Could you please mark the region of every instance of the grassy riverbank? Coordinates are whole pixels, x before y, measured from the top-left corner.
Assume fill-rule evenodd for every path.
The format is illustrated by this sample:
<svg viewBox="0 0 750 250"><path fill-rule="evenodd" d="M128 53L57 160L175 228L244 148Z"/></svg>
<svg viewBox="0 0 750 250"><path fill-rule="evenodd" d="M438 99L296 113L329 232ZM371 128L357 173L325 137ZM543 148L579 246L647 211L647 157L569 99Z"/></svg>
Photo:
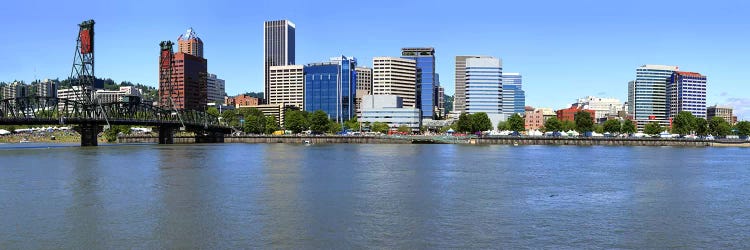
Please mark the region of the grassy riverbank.
<svg viewBox="0 0 750 250"><path fill-rule="evenodd" d="M0 143L18 143L25 139L33 143L80 143L80 136L77 132L61 131L57 131L52 133L46 133L24 134L16 134L0 136ZM105 142L101 137L98 141ZM52 136L54 136L56 140L52 140Z"/></svg>

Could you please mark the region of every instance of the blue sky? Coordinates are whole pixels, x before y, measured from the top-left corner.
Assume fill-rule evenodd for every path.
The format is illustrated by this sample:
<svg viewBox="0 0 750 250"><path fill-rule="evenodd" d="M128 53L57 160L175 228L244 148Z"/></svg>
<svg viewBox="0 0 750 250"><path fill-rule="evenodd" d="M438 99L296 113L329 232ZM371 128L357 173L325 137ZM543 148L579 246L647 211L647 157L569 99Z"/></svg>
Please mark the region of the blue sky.
<svg viewBox="0 0 750 250"><path fill-rule="evenodd" d="M750 3L746 1L587 1L391 1L112 1L92 1L86 4L58 1L5 1L0 19L4 38L0 40L0 81L64 78L70 75L78 22L89 19L96 19L96 75L120 81L126 80L157 86L158 43L163 40L174 40L189 27L193 27L205 44L204 54L209 63L208 70L226 80L228 95L262 90L262 28L264 20L289 19L297 25L297 64L324 61L335 55L357 56L360 65L370 65L373 56L398 56L402 47L432 46L437 50L437 69L447 93L454 93L454 56L459 55L489 55L503 58L504 71L523 73L528 106L564 108L577 98L589 95L627 99L627 82L635 77L635 68L643 64L679 65L681 70L699 72L709 77L708 104L733 104L741 118L750 119L750 89L746 75L749 57Z"/></svg>

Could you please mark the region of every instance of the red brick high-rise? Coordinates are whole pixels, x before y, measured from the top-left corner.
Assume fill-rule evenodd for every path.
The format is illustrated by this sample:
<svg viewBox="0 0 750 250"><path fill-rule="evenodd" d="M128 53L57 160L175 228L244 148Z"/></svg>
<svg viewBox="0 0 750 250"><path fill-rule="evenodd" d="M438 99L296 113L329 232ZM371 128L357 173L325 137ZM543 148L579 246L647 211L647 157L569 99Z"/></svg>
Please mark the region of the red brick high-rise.
<svg viewBox="0 0 750 250"><path fill-rule="evenodd" d="M174 103L174 108L180 110L194 110L205 111L207 103L207 93L208 89L207 84L207 60L199 56L182 52L173 53L171 81L171 88L167 83L166 79L162 77L169 68L160 64L160 77L159 82L160 106L171 109L169 96ZM162 59L167 55L162 54ZM202 45L199 51L202 53ZM200 41L197 37L193 38ZM168 53L163 51L162 53Z"/></svg>

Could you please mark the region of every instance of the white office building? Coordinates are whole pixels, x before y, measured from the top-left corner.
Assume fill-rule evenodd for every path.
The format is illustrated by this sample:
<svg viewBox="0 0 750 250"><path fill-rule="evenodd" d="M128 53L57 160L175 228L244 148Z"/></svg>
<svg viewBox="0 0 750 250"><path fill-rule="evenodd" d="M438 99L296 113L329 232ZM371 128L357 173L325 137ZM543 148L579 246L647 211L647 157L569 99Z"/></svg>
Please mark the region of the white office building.
<svg viewBox="0 0 750 250"><path fill-rule="evenodd" d="M633 107L634 111L633 115L637 124L638 131L642 131L647 123L656 121L663 126L669 126L667 104L666 86L674 71L680 69L676 66L658 65L643 65L636 69L636 78L632 88L632 95L628 96L633 99L628 101Z"/></svg>
<svg viewBox="0 0 750 250"><path fill-rule="evenodd" d="M603 98L592 96L588 96L583 98L579 98L574 105L576 105L585 109L594 110L595 112L595 118L597 121L606 120L607 116L617 116L619 111L622 111L623 103L619 99L613 98Z"/></svg>
<svg viewBox="0 0 750 250"><path fill-rule="evenodd" d="M367 95L363 97L362 104L362 113L361 122L368 122L372 123L377 122L382 122L387 124L392 129L405 125L409 127L414 131L419 131L421 124L420 118L421 114L419 108L409 107L403 107L403 98L395 95Z"/></svg>
<svg viewBox="0 0 750 250"><path fill-rule="evenodd" d="M417 75L416 60L393 57L373 57L373 88L372 95L395 95L402 98L404 107L416 107L417 85Z"/></svg>
<svg viewBox="0 0 750 250"><path fill-rule="evenodd" d="M300 109L304 109L304 65L287 65L285 66L270 66L269 73L269 85L268 104L281 104L285 106L294 106Z"/></svg>
<svg viewBox="0 0 750 250"><path fill-rule="evenodd" d="M97 99L99 103L127 102L131 100L136 100L136 102L140 102L140 99L142 95L140 90L134 87L130 86L126 86L124 87L120 87L119 90L97 90L94 94L95 98Z"/></svg>
<svg viewBox="0 0 750 250"><path fill-rule="evenodd" d="M224 100L225 92L225 80L219 78L214 74L209 73L207 80L207 103L212 102L219 102Z"/></svg>
<svg viewBox="0 0 750 250"><path fill-rule="evenodd" d="M499 122L507 120L508 115L503 113L502 63L500 59L489 56L473 56L465 59L466 64L465 71L465 112L471 114L483 112L486 113L492 122L494 129Z"/></svg>

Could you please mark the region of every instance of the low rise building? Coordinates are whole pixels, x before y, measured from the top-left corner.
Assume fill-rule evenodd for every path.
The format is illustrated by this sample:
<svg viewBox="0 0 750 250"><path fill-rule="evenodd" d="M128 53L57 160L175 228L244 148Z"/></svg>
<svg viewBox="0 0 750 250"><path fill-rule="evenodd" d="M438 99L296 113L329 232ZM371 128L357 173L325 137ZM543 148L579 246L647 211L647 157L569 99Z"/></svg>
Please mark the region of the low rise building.
<svg viewBox="0 0 750 250"><path fill-rule="evenodd" d="M707 108L707 120L711 120L714 117L720 117L731 124L735 123L733 116L733 111L732 107L715 105Z"/></svg>
<svg viewBox="0 0 750 250"><path fill-rule="evenodd" d="M255 97L250 96L245 94L241 94L234 97L229 97L225 98L225 105L238 107L243 106L256 106L260 104L260 99Z"/></svg>
<svg viewBox="0 0 750 250"><path fill-rule="evenodd" d="M600 123L606 121L608 116L618 116L618 112L623 110L624 105L619 99L613 98L603 98L592 96L588 96L583 98L579 98L573 105L586 109L595 111L596 116L595 121Z"/></svg>
<svg viewBox="0 0 750 250"><path fill-rule="evenodd" d="M100 103L129 102L133 102L140 103L141 99L141 93L139 89L129 86L124 87L120 87L119 90L97 90L94 94L94 96L98 101Z"/></svg>
<svg viewBox="0 0 750 250"><path fill-rule="evenodd" d="M44 97L57 97L58 84L59 84L57 81L48 79L45 79L45 80L32 84L32 88L35 96Z"/></svg>
<svg viewBox="0 0 750 250"><path fill-rule="evenodd" d="M556 111L557 117L560 121L575 121L575 115L577 112L582 110L587 112L590 113L591 117L594 122L596 122L596 111L588 109L584 109L586 108L580 106L572 105L570 108L558 110Z"/></svg>
<svg viewBox="0 0 750 250"><path fill-rule="evenodd" d="M362 115L361 122L368 122L372 123L377 122L382 122L388 124L389 127L393 129L397 128L403 125L410 127L414 131L419 131L421 124L421 114L418 108L409 107L403 108L403 98L396 95L367 95L363 97L362 104Z"/></svg>
<svg viewBox="0 0 750 250"><path fill-rule="evenodd" d="M15 82L9 84L1 87L0 90L0 94L2 94L2 99L7 99L24 97L31 96L31 92L29 86L25 84L22 82L15 81Z"/></svg>
<svg viewBox="0 0 750 250"><path fill-rule="evenodd" d="M526 107L526 110L524 118L525 120L525 129L528 131L535 130L539 130L544 127L544 124L546 120L552 117L556 117L556 113L550 108L540 108Z"/></svg>
<svg viewBox="0 0 750 250"><path fill-rule="evenodd" d="M282 128L284 125L285 108L284 104L265 104L261 105L255 104L257 105L236 105L236 109L243 108L255 108L261 111L266 116L273 116Z"/></svg>

